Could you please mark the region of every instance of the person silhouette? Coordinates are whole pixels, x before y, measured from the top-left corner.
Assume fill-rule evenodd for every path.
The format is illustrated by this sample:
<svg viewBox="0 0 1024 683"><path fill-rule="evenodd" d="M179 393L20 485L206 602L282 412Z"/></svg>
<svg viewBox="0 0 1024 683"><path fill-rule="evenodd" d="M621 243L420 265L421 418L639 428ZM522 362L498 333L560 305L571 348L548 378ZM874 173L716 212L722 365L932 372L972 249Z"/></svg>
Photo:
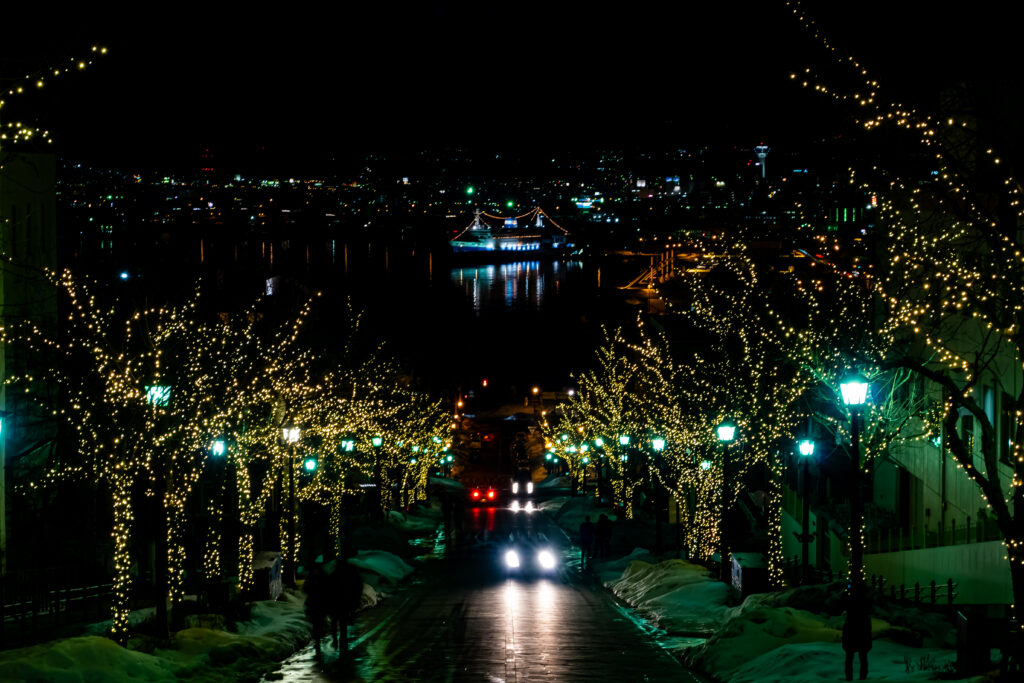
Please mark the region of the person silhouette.
<svg viewBox="0 0 1024 683"><path fill-rule="evenodd" d="M860 667L860 680L866 680L868 673L868 654L872 646L872 633L869 600L869 596L863 581L855 581L848 587L846 618L842 633L842 646L845 653L845 662L844 669L847 682L853 680L853 664L854 654L859 655Z"/></svg>

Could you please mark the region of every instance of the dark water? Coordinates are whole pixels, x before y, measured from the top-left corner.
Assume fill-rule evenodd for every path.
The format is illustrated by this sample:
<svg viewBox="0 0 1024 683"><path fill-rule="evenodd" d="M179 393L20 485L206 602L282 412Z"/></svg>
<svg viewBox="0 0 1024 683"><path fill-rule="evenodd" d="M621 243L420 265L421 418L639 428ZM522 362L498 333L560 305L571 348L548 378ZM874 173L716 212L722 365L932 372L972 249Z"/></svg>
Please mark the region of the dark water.
<svg viewBox="0 0 1024 683"><path fill-rule="evenodd" d="M297 304L310 292L322 290L326 317L344 317L347 302L364 315L363 332L368 341L381 341L421 383L441 394L480 389L485 378L494 399L521 398L531 385L554 391L570 385L570 375L590 366L602 323L613 325L631 321L635 312L617 287L635 276L632 267L594 260L528 260L503 263L457 262L444 245L420 247L393 236L386 241L310 238L238 240L208 236L177 240L174 259L165 256L169 249L146 253L137 252L128 260L146 264L145 279L190 287L194 277L202 277L218 310L241 310L260 294L272 290L276 298L292 297ZM111 277L116 280L125 259L113 252ZM144 283L133 273L125 292Z"/></svg>

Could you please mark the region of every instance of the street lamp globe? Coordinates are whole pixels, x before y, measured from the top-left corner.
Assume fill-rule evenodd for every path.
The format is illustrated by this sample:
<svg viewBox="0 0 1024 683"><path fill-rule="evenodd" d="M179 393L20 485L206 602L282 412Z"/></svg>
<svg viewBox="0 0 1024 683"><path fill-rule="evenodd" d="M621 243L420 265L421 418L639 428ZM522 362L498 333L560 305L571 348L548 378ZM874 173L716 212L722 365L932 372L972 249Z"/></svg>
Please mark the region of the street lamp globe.
<svg viewBox="0 0 1024 683"><path fill-rule="evenodd" d="M662 451L665 447L666 443L664 438L657 437L652 440L652 445L655 451Z"/></svg>
<svg viewBox="0 0 1024 683"><path fill-rule="evenodd" d="M805 456L805 457L813 455L815 446L814 441L809 439L804 439L798 442L798 450L801 456Z"/></svg>
<svg viewBox="0 0 1024 683"><path fill-rule="evenodd" d="M853 375L844 380L840 385L840 389L843 402L846 406L859 407L866 403L868 390L869 386L866 380L860 375Z"/></svg>
<svg viewBox="0 0 1024 683"><path fill-rule="evenodd" d="M286 443L292 444L299 441L301 430L297 427L283 427L282 432L283 438Z"/></svg>
<svg viewBox="0 0 1024 683"><path fill-rule="evenodd" d="M722 443L728 443L734 440L735 436L736 427L734 424L727 420L718 425L716 429L718 438Z"/></svg>
<svg viewBox="0 0 1024 683"><path fill-rule="evenodd" d="M377 448L381 446L383 441L382 437L380 436L374 436L371 440L373 447Z"/></svg>
<svg viewBox="0 0 1024 683"><path fill-rule="evenodd" d="M700 464L700 469L706 471L710 469L712 464L709 460L702 460Z"/></svg>
<svg viewBox="0 0 1024 683"><path fill-rule="evenodd" d="M226 451L226 441L223 439L217 439L212 443L211 450L211 454L216 457L223 456Z"/></svg>
<svg viewBox="0 0 1024 683"><path fill-rule="evenodd" d="M619 437L619 441L620 445L625 446L627 446L630 442L630 436L628 435L622 435L620 436Z"/></svg>

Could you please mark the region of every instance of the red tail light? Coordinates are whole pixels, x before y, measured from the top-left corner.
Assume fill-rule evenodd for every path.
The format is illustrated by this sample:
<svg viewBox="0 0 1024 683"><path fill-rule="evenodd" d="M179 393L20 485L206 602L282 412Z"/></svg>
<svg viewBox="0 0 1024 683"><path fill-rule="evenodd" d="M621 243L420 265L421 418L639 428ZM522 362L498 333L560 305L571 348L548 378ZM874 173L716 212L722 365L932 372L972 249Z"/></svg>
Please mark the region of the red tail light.
<svg viewBox="0 0 1024 683"><path fill-rule="evenodd" d="M480 498L481 494L482 493L478 490L474 489L471 493L471 498L476 499Z"/></svg>
<svg viewBox="0 0 1024 683"><path fill-rule="evenodd" d="M488 499L492 499L492 501L495 497L496 493L494 490L489 490L487 494Z"/></svg>

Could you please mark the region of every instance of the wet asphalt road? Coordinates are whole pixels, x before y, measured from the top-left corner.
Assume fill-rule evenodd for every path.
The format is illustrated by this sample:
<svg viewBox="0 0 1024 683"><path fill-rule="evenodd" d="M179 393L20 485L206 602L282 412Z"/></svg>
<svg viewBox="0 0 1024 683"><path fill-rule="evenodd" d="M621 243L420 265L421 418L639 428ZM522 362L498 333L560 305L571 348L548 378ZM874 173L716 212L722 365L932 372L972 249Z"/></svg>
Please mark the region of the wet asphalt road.
<svg viewBox="0 0 1024 683"><path fill-rule="evenodd" d="M312 645L292 657L267 680L300 681L478 681L488 683L539 681L667 681L690 683L702 680L677 663L593 578L580 576L577 556L562 532L544 515L489 508L471 511L463 543L439 539L434 555L418 572L415 585L402 588L377 607L361 614L351 630L352 655L346 659L327 644L322 662L314 660ZM504 568L504 553L514 546L525 564L542 548L549 548L559 560L556 571L509 571Z"/></svg>

